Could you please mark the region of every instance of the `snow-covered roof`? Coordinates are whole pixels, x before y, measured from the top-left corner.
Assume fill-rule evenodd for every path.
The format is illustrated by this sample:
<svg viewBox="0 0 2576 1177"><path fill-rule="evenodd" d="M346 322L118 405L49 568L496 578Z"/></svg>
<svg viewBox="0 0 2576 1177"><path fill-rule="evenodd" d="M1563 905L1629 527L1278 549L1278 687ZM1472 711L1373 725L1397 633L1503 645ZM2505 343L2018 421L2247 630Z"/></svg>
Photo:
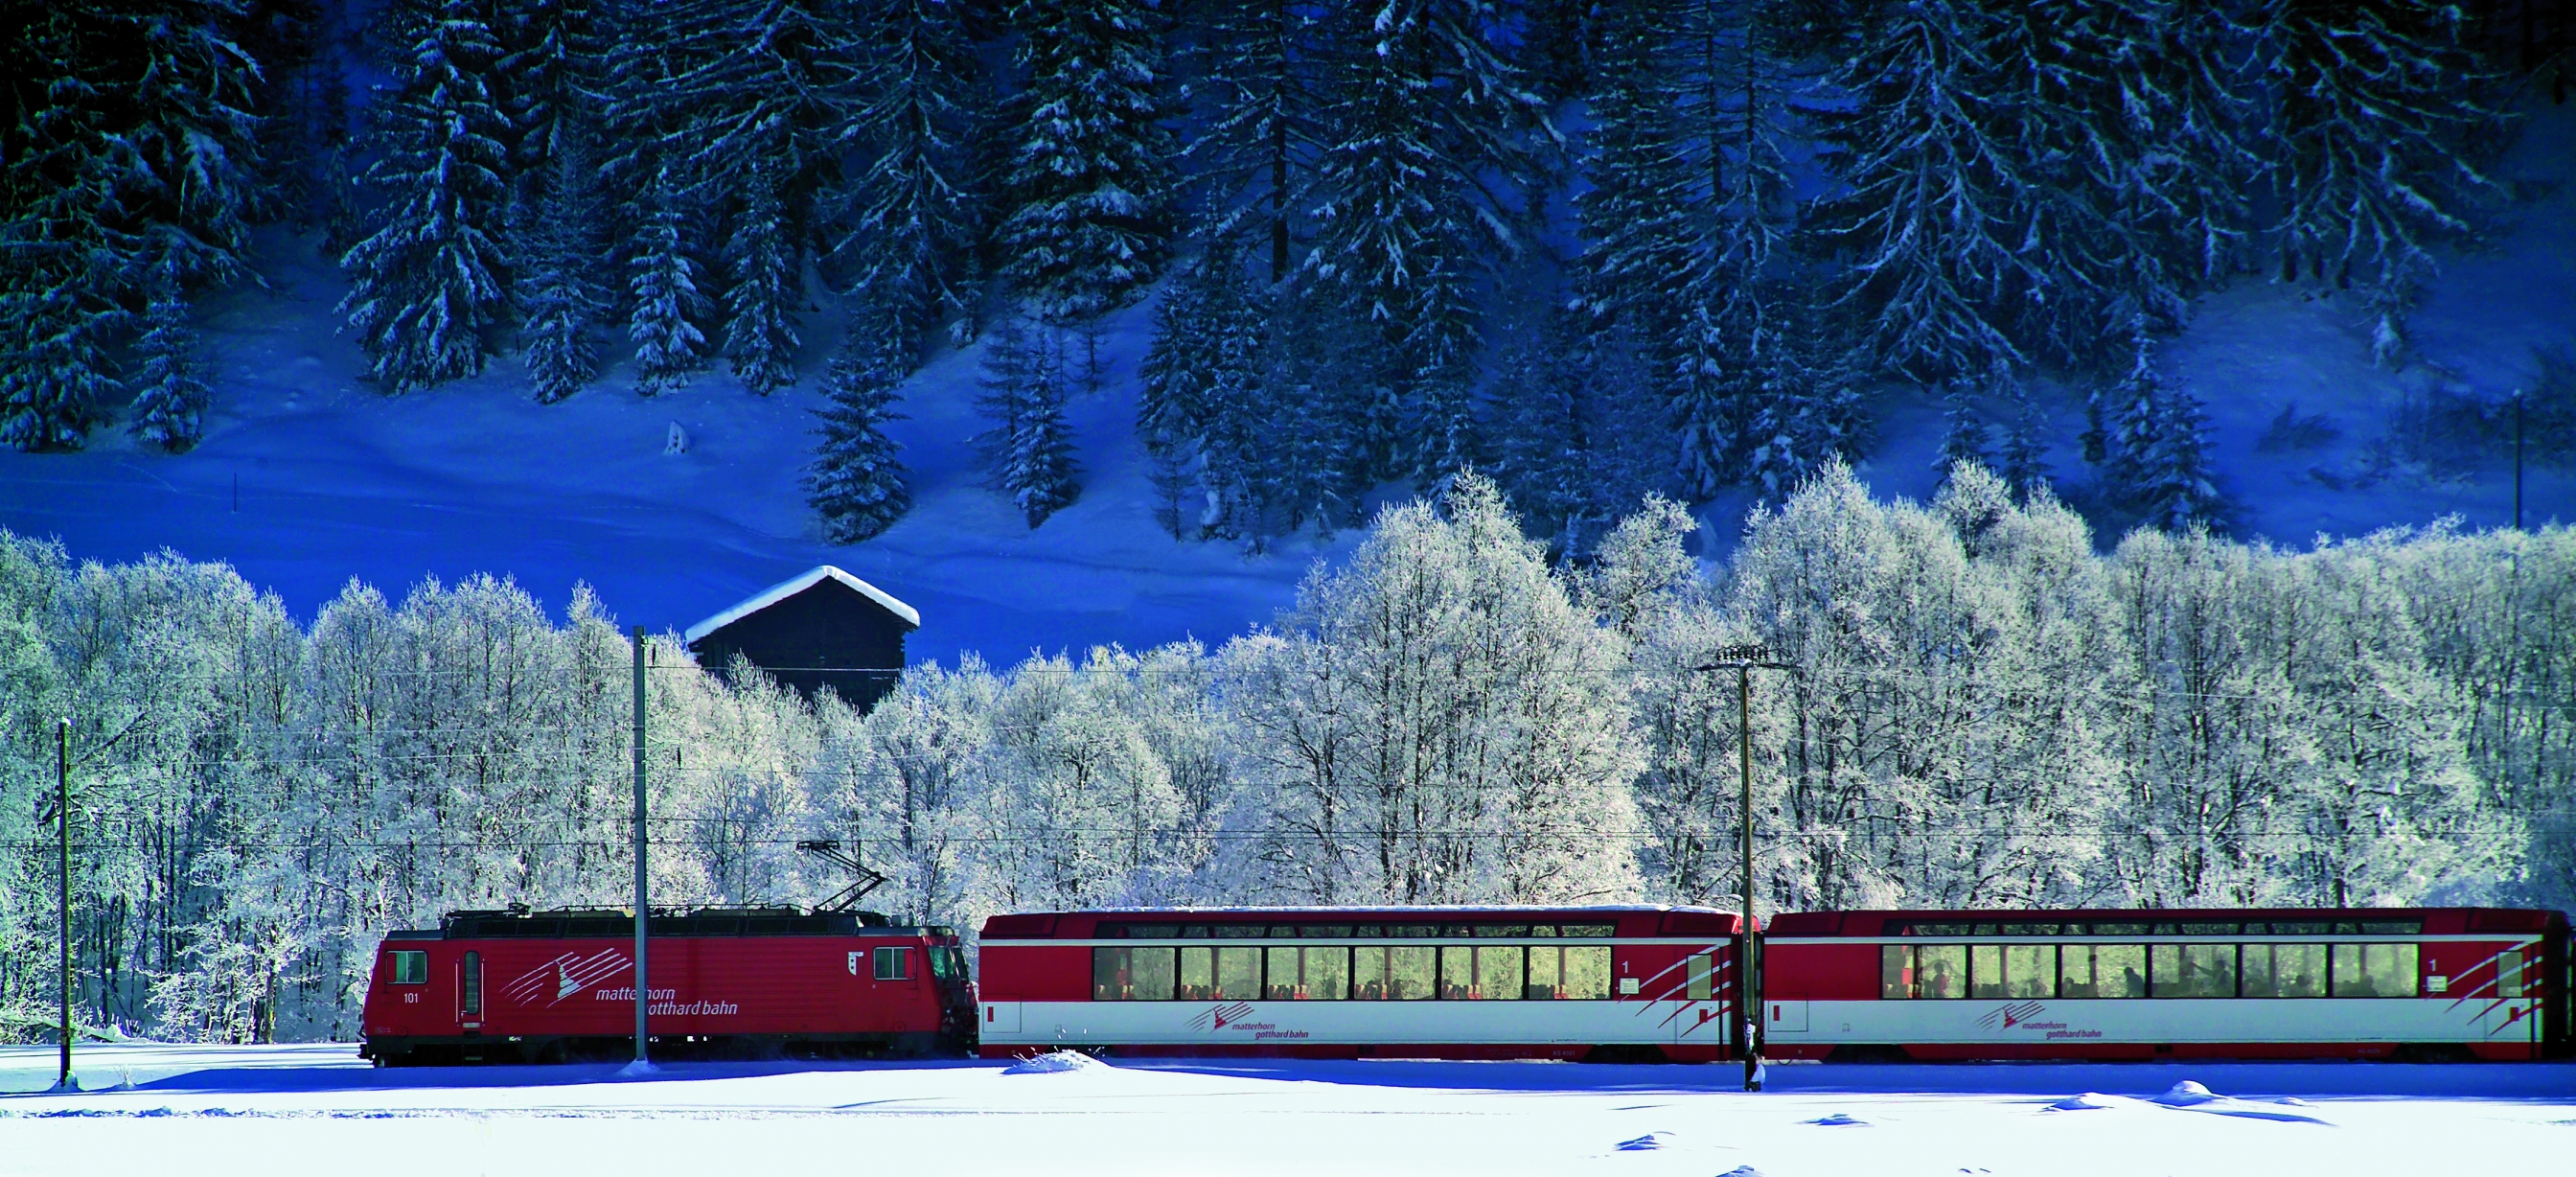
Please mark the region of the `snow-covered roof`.
<svg viewBox="0 0 2576 1177"><path fill-rule="evenodd" d="M713 632L803 591L828 578L835 580L882 606L917 629L922 622L916 609L873 585L835 566L822 565L776 585L688 628L683 636L691 644Z"/></svg>

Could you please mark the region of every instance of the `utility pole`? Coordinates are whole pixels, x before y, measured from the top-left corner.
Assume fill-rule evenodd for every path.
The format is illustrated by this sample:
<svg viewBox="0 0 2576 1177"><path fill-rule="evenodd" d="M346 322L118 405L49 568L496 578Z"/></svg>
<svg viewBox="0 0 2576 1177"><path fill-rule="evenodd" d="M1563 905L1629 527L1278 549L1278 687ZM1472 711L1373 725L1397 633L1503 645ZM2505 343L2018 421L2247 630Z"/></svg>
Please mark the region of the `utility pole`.
<svg viewBox="0 0 2576 1177"><path fill-rule="evenodd" d="M1735 670L1739 680L1739 755L1741 786L1742 945L1738 961L1745 1091L1760 1091L1761 1010L1762 1006L1759 935L1757 930L1754 897L1756 893L1753 854L1753 804L1750 753L1750 670L1755 669L1794 669L1792 664L1771 660L1768 649L1760 645L1737 645L1720 649L1714 662L1693 667L1700 672Z"/></svg>
<svg viewBox="0 0 2576 1177"><path fill-rule="evenodd" d="M70 720L66 717L58 723L58 924L60 953L58 983L59 1071L57 1089L66 1091L71 1087L73 1049L71 1003L73 963L70 911L69 863L68 740Z"/></svg>
<svg viewBox="0 0 2576 1177"><path fill-rule="evenodd" d="M2514 477L2513 526L2516 531L2521 531L2523 524L2524 444L2524 418L2525 396L2523 390L2517 389L2514 395Z"/></svg>
<svg viewBox="0 0 2576 1177"><path fill-rule="evenodd" d="M647 642L645 629L640 625L633 627L633 750L634 964L635 1064L649 1066L647 950L649 917L647 828L646 699Z"/></svg>

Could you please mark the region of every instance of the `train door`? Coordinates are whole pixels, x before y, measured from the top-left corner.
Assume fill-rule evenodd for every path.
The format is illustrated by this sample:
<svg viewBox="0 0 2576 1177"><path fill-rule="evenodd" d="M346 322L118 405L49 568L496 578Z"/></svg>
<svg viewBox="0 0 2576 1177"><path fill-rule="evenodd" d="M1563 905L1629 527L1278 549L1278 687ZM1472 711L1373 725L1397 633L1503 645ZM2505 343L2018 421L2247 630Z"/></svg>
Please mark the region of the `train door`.
<svg viewBox="0 0 2576 1177"><path fill-rule="evenodd" d="M457 1003L458 1022L464 1030L477 1030L481 1028L484 1012L483 962L480 951L468 950L462 953L458 968Z"/></svg>
<svg viewBox="0 0 2576 1177"><path fill-rule="evenodd" d="M1673 1012L1670 1021L1675 1043L1710 1046L1725 1046L1733 1041L1736 1032L1728 1024L1726 997L1732 988L1727 973L1728 962L1719 958L1720 949L1711 948L1691 954L1683 961L1683 981L1678 995L1683 1001Z"/></svg>

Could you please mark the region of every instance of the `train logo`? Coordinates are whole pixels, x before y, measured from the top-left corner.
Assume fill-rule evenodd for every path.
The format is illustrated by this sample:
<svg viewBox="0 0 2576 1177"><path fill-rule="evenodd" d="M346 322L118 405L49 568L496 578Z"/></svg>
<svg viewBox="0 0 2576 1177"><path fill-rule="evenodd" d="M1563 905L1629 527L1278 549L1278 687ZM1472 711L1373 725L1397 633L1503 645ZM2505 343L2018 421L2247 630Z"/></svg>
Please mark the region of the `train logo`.
<svg viewBox="0 0 2576 1177"><path fill-rule="evenodd" d="M1206 1030L1222 1030L1230 1024L1238 1023L1254 1010L1250 1003L1236 1002L1212 1006L1193 1018L1189 1024L1193 1029Z"/></svg>
<svg viewBox="0 0 2576 1177"><path fill-rule="evenodd" d="M855 977L859 973L859 962L864 952L858 951L849 951L847 955L847 970L849 975Z"/></svg>
<svg viewBox="0 0 2576 1177"><path fill-rule="evenodd" d="M2037 1000L1998 1006L1979 1019L1976 1025L1988 1029L2000 1028L2007 1030L2023 1024L2045 1011L2045 1005Z"/></svg>
<svg viewBox="0 0 2576 1177"><path fill-rule="evenodd" d="M630 970L631 962L623 950L605 949L587 955L567 952L551 958L508 982L502 991L516 1003L523 1006L533 1004L551 988L551 998L544 1003L549 1007Z"/></svg>

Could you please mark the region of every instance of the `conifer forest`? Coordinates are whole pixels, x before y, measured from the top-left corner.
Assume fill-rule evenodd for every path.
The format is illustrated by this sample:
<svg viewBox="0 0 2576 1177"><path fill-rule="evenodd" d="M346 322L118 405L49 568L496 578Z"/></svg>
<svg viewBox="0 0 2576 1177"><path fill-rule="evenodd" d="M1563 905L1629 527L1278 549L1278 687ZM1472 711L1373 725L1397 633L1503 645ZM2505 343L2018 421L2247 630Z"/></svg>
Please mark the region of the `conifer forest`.
<svg viewBox="0 0 2576 1177"><path fill-rule="evenodd" d="M1357 533L1272 623L1202 641L912 666L872 711L697 667L673 634L648 639L655 890L677 902L811 901L841 886L796 841L841 838L892 879L870 902L922 923L1099 904L1625 902L1741 905L1737 831L1755 826L1760 911L1882 906L2576 903L2576 530L2439 521L2296 547L2245 534L2210 443L2210 405L2158 363L2210 296L2274 283L2355 309L2380 369L2423 365L2410 326L2437 274L2541 188L2506 163L2532 110L2564 102L2576 61L2576 5L2559 0L171 0L0 0L0 444L68 455L117 436L161 456L199 447L224 397L191 309L258 283L261 234L318 242L344 285L329 313L374 397L416 397L505 370L536 413L606 396L664 398L720 371L749 399L817 389L797 489L824 542L865 546L915 510L918 489L888 428L930 394L972 399L980 475L1030 530L1082 501L1076 405L1100 389L1105 323L1144 321L1133 416L1160 540L1262 553L1289 537ZM348 589L296 609L225 565L174 554L114 562L0 527L0 1042L51 1025L58 722L68 718L81 1022L98 1030L212 1041L348 1040L380 936L457 908L620 902L628 883L629 636L588 589L553 614L506 577ZM2576 327L2512 404L2420 403L2411 431L2560 473L2576 462ZM1894 502L1863 484L1890 389L1939 405L1938 492ZM1748 642L1773 651L1745 729L1715 652ZM1731 494L1752 505L1732 546L1710 544L1697 507ZM2296 448L2323 426L2290 405L2261 444ZM925 391L924 365L965 352L976 378ZM1753 813L1736 799L1738 752L1756 763Z"/></svg>

